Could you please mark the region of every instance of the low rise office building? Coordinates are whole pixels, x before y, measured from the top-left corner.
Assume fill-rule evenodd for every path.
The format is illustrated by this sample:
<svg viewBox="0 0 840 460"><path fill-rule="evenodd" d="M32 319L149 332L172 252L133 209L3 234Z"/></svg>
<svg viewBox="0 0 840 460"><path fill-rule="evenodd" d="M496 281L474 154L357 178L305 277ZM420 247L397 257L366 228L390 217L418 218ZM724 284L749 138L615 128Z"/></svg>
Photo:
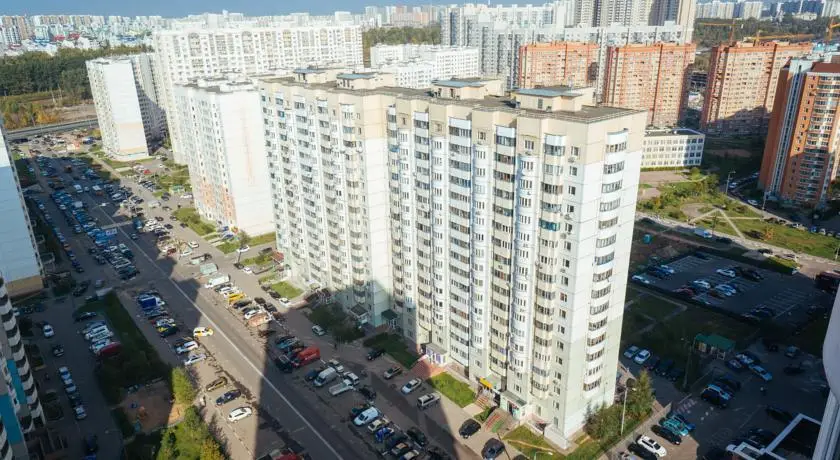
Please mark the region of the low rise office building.
<svg viewBox="0 0 840 460"><path fill-rule="evenodd" d="M702 161L705 138L705 134L688 128L650 128L645 131L642 154L642 169L666 169L700 167Z"/></svg>

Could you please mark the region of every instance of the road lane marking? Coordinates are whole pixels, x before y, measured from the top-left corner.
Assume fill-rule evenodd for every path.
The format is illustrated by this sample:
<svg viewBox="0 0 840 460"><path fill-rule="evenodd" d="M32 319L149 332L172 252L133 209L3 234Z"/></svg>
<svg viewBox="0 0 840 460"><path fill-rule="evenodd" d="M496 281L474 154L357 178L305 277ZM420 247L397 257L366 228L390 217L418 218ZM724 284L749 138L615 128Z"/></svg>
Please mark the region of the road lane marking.
<svg viewBox="0 0 840 460"><path fill-rule="evenodd" d="M299 411L260 370L234 343L210 317L205 313L203 309L193 302L180 286L171 279L167 277L167 279L172 285L199 313L206 318L208 322L218 333L239 355L261 378L292 410L316 436L323 444L337 459L342 460L343 458L330 444L310 423ZM146 252L135 240L129 240L150 264L154 266L163 276L167 276L165 272ZM103 212L108 220L115 224L114 218ZM123 229L118 227L120 232L126 237L128 237Z"/></svg>

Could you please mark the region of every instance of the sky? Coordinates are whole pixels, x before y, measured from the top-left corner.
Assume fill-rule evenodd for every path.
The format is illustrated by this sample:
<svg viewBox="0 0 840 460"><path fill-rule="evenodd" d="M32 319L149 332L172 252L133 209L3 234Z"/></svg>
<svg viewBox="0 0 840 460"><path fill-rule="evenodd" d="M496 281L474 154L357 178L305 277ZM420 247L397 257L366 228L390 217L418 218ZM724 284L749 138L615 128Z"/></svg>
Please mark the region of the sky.
<svg viewBox="0 0 840 460"><path fill-rule="evenodd" d="M371 5L402 4L414 5L438 3L432 0L319 0L315 1L299 0L248 0L244 1L220 0L154 0L132 1L97 0L78 0L69 2L65 0L19 0L0 2L0 15L74 14L117 15L126 16L149 15L158 15L168 17L176 17L207 12L220 12L225 9L231 12L236 12L248 15L276 15L307 11L313 14L328 14L337 10L358 13L363 12L365 6Z"/></svg>

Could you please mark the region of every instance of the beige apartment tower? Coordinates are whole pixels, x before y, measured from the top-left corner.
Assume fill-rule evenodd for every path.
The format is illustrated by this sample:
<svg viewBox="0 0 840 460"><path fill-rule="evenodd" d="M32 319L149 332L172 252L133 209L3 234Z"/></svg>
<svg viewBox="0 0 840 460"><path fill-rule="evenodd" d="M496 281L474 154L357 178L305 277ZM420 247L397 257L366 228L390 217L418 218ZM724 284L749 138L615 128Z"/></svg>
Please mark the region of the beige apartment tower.
<svg viewBox="0 0 840 460"><path fill-rule="evenodd" d="M475 387L482 385L490 391L499 407L517 420L545 424L545 436L566 447L583 426L587 413L602 405L613 403L623 310L646 115L644 111L594 106L594 89L555 87L520 90L506 96L502 80L444 80L425 91L389 87L389 78L376 74L315 74L310 70L298 72L295 79L265 79L260 87L274 197L279 248L285 252L297 274L332 290L347 310L361 322L390 326L418 347L427 362L463 373Z"/></svg>
<svg viewBox="0 0 840 460"><path fill-rule="evenodd" d="M670 127L678 125L683 113L687 96L689 68L693 62L696 48L695 44L656 43L652 45L634 44L608 48L602 102L607 105L648 111L648 125L658 127Z"/></svg>
<svg viewBox="0 0 840 460"><path fill-rule="evenodd" d="M754 135L766 133L776 93L776 87L781 69L793 58L802 57L813 49L810 43L794 44L772 41L763 43L741 42L717 46L712 49L707 87L700 122L701 131L713 136Z"/></svg>
<svg viewBox="0 0 840 460"><path fill-rule="evenodd" d="M533 43L520 47L519 54L518 84L520 88L530 88L561 85L575 87L592 86L597 78L599 46L594 43L564 42L551 42L549 43Z"/></svg>

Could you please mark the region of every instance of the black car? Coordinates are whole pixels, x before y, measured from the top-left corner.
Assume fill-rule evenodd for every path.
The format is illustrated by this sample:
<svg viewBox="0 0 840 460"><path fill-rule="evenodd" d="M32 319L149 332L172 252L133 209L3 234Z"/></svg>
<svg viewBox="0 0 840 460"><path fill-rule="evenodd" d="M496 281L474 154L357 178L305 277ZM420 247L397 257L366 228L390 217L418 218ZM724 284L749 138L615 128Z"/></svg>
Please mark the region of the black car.
<svg viewBox="0 0 840 460"><path fill-rule="evenodd" d="M86 312L78 312L74 313L73 317L75 322L80 322L97 316L97 312L88 311Z"/></svg>
<svg viewBox="0 0 840 460"><path fill-rule="evenodd" d="M789 375L798 375L804 372L806 370L799 364L795 365L790 365L786 366L783 370L784 374Z"/></svg>
<svg viewBox="0 0 840 460"><path fill-rule="evenodd" d="M675 362L671 359L667 359L658 365L655 371L656 374L662 376L666 376L673 366Z"/></svg>
<svg viewBox="0 0 840 460"><path fill-rule="evenodd" d="M267 303L265 299L261 297L255 297L253 301L259 305L263 306Z"/></svg>
<svg viewBox="0 0 840 460"><path fill-rule="evenodd" d="M681 445L681 436L667 428L660 425L655 425L650 428L654 433L674 445Z"/></svg>
<svg viewBox="0 0 840 460"><path fill-rule="evenodd" d="M488 460L492 460L497 458L504 452L505 448L504 444L500 440L495 438L490 438L485 444L482 450L482 458Z"/></svg>
<svg viewBox="0 0 840 460"><path fill-rule="evenodd" d="M370 387L365 385L358 389L358 391L366 400L371 401L375 400L377 395L376 391L374 390Z"/></svg>
<svg viewBox="0 0 840 460"><path fill-rule="evenodd" d="M722 376L715 379L715 383L721 384L731 389L733 394L741 389L741 382L728 373Z"/></svg>
<svg viewBox="0 0 840 460"><path fill-rule="evenodd" d="M314 381L317 377L324 369L322 368L318 368L316 369L310 370L310 371L306 373L304 377L305 381L309 382Z"/></svg>
<svg viewBox="0 0 840 460"><path fill-rule="evenodd" d="M218 406L222 405L226 403L234 400L241 396L242 392L236 388L235 390L231 390L226 392L216 399L215 404Z"/></svg>
<svg viewBox="0 0 840 460"><path fill-rule="evenodd" d="M657 356L655 356L651 358L642 366L649 371L653 370L655 368L660 364L661 358Z"/></svg>
<svg viewBox="0 0 840 460"><path fill-rule="evenodd" d="M235 263L233 264L236 269L242 270L244 267L244 265L240 263Z"/></svg>
<svg viewBox="0 0 840 460"><path fill-rule="evenodd" d="M476 433L481 429L481 424L471 418L464 422L461 426L458 431L460 435L463 439L467 439Z"/></svg>
<svg viewBox="0 0 840 460"><path fill-rule="evenodd" d="M698 258L702 260L710 260L710 256L702 252L698 251L695 251L693 255Z"/></svg>
<svg viewBox="0 0 840 460"><path fill-rule="evenodd" d="M674 382L675 382L681 378L685 375L684 371L680 368L674 367L668 373L666 377L669 381Z"/></svg>
<svg viewBox="0 0 840 460"><path fill-rule="evenodd" d="M370 361L382 356L385 352L384 349L380 349L379 348L375 349L371 349L367 355L367 360Z"/></svg>
<svg viewBox="0 0 840 460"><path fill-rule="evenodd" d="M99 449L98 443L98 439L96 435L87 435L84 440L84 453L88 455L96 453Z"/></svg>
<svg viewBox="0 0 840 460"><path fill-rule="evenodd" d="M705 389L701 395L701 399L713 405L722 409L726 408L728 405L728 401L721 397L719 393L709 389Z"/></svg>
<svg viewBox="0 0 840 460"><path fill-rule="evenodd" d="M421 447L425 447L428 443L428 440L426 436L420 429L416 427L411 427L413 428L408 429L406 433L413 441Z"/></svg>
<svg viewBox="0 0 840 460"><path fill-rule="evenodd" d="M765 349L770 352L775 352L779 350L779 344L774 340L770 338L766 337L765 337L763 338L762 339L762 343Z"/></svg>
<svg viewBox="0 0 840 460"><path fill-rule="evenodd" d="M276 300L278 300L283 297L278 293L272 290L268 292L269 296Z"/></svg>
<svg viewBox="0 0 840 460"><path fill-rule="evenodd" d="M52 347L52 352L53 356L58 357L62 357L65 353L64 347L62 345L58 344Z"/></svg>
<svg viewBox="0 0 840 460"><path fill-rule="evenodd" d="M631 453L644 460L658 460L658 456L638 444L634 442L628 446L628 449Z"/></svg>
<svg viewBox="0 0 840 460"><path fill-rule="evenodd" d="M767 406L766 411L767 415L776 420L787 424L794 419L793 415L789 412L783 409L776 406Z"/></svg>

